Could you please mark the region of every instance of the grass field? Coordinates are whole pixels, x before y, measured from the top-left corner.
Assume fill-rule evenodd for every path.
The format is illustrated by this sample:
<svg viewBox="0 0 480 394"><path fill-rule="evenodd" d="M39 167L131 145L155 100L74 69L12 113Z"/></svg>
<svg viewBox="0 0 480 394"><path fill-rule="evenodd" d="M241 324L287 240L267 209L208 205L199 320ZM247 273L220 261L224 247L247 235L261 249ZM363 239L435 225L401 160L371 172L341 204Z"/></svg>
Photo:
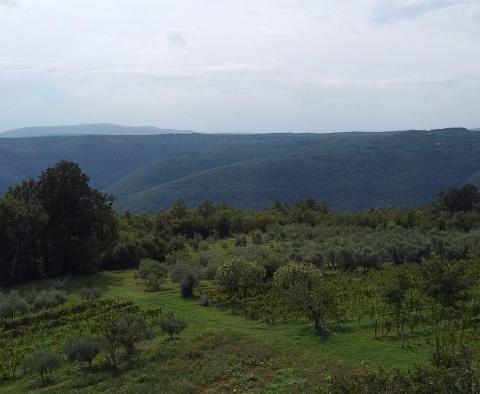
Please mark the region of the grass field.
<svg viewBox="0 0 480 394"><path fill-rule="evenodd" d="M81 287L95 285L102 288L106 297L132 300L143 309L162 309L162 312L172 312L189 323L180 341L169 342L158 329L154 341L145 342L139 360L132 366L113 374L100 366L100 360L92 371L80 370L78 366L67 364L55 373L50 383L43 388L36 377L29 375L0 383L0 393L34 392L54 393L75 392L123 392L127 393L172 392L241 392L252 391L266 393L319 391L329 375L377 368L405 370L414 365L427 363L432 349L421 336L411 340L407 349L402 349L399 340L393 336L381 339L374 339L372 328L365 322L354 322L344 325L340 331L333 327L327 337L316 336L310 321L296 321L271 325L258 321L250 321L218 308L200 306L197 300L185 300L180 297L178 289L170 283L162 292L146 292L142 284L135 280L133 271L102 273L95 276L69 280L67 291L72 294L69 303L79 302L78 291ZM38 282L37 287L47 286Z"/></svg>

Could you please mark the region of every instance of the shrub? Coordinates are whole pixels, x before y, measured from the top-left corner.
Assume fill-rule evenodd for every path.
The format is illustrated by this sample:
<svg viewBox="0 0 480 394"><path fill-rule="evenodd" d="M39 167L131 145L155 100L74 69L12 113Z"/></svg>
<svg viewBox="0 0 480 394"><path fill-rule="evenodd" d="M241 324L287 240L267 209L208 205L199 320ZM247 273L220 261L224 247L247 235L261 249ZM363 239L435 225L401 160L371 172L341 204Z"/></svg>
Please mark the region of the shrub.
<svg viewBox="0 0 480 394"><path fill-rule="evenodd" d="M208 297L204 295L204 296L201 297L199 303L200 306L207 307L210 305L210 301Z"/></svg>
<svg viewBox="0 0 480 394"><path fill-rule="evenodd" d="M142 340L148 339L152 336L152 332L142 316L134 314L126 314L116 318L112 318L103 323L102 329L104 342L108 360L112 366L116 367L118 363L119 348L123 346L128 360L130 360L136 351L136 344Z"/></svg>
<svg viewBox="0 0 480 394"><path fill-rule="evenodd" d="M60 290L51 289L49 290L44 290L40 292L36 295L33 303L34 309L38 310L45 309L65 304L67 297L65 292Z"/></svg>
<svg viewBox="0 0 480 394"><path fill-rule="evenodd" d="M124 348L128 359L131 359L136 350L136 344L142 340L149 339L152 335L152 333L142 316L134 314L128 314L121 317L117 322L119 329L119 342Z"/></svg>
<svg viewBox="0 0 480 394"><path fill-rule="evenodd" d="M5 319L9 318L13 319L15 314L12 306L9 300L5 296L1 296L0 303L0 319Z"/></svg>
<svg viewBox="0 0 480 394"><path fill-rule="evenodd" d="M49 282L50 286L50 288L58 290L64 290L68 279L66 278L60 279L56 278L58 279L54 279Z"/></svg>
<svg viewBox="0 0 480 394"><path fill-rule="evenodd" d="M199 249L201 241L203 241L203 239L201 235L197 233L196 233L193 238L189 241L191 248L196 251Z"/></svg>
<svg viewBox="0 0 480 394"><path fill-rule="evenodd" d="M186 328L187 324L185 321L175 318L173 314L169 314L160 320L160 326L163 332L167 333L170 337L172 341L176 335L177 336Z"/></svg>
<svg viewBox="0 0 480 394"><path fill-rule="evenodd" d="M168 270L166 266L157 261L149 259L142 259L138 271L139 277L143 279L145 284L148 289L158 291L167 278Z"/></svg>
<svg viewBox="0 0 480 394"><path fill-rule="evenodd" d="M24 314L28 312L30 308L29 305L23 297L16 291L12 291L7 295L0 294L0 319L5 319L9 318L14 319L16 316Z"/></svg>
<svg viewBox="0 0 480 394"><path fill-rule="evenodd" d="M61 365L61 358L59 354L54 352L49 349L44 349L25 355L23 362L24 370L30 372L34 372L40 374L42 382L45 382L46 374L51 375L54 370L58 369Z"/></svg>
<svg viewBox="0 0 480 394"><path fill-rule="evenodd" d="M22 354L20 348L16 346L17 343L10 340L4 338L0 338L0 372L4 379L15 376L18 367L21 363L22 359Z"/></svg>
<svg viewBox="0 0 480 394"><path fill-rule="evenodd" d="M106 270L123 269L130 269L138 266L140 259L142 251L140 246L133 241L127 242L121 242L116 245L111 251L107 253L103 259L102 264L102 268Z"/></svg>
<svg viewBox="0 0 480 394"><path fill-rule="evenodd" d="M208 252L203 251L199 253L199 255L198 262L201 267L207 267L210 261L212 256L210 256L212 255Z"/></svg>
<svg viewBox="0 0 480 394"><path fill-rule="evenodd" d="M193 291L194 287L198 284L198 278L195 274L191 273L188 273L183 279L181 283L181 296L184 298L189 298L193 297Z"/></svg>
<svg viewBox="0 0 480 394"><path fill-rule="evenodd" d="M81 299L87 302L92 302L96 301L100 299L102 295L102 291L100 288L96 287L93 287L89 288L82 288L79 293Z"/></svg>
<svg viewBox="0 0 480 394"><path fill-rule="evenodd" d="M255 245L259 245L263 244L264 241L262 232L257 230L256 230L252 232L252 241Z"/></svg>
<svg viewBox="0 0 480 394"><path fill-rule="evenodd" d="M216 262L210 261L207 266L204 270L204 275L205 279L210 280L214 280L216 276L218 267Z"/></svg>
<svg viewBox="0 0 480 394"><path fill-rule="evenodd" d="M83 336L79 337L71 337L67 339L64 345L64 351L69 361L86 362L90 368L94 359L98 354L100 349L100 345L98 339L92 336Z"/></svg>
<svg viewBox="0 0 480 394"><path fill-rule="evenodd" d="M236 234L235 239L235 246L240 247L245 247L247 244L247 239L245 235L240 233L241 234Z"/></svg>

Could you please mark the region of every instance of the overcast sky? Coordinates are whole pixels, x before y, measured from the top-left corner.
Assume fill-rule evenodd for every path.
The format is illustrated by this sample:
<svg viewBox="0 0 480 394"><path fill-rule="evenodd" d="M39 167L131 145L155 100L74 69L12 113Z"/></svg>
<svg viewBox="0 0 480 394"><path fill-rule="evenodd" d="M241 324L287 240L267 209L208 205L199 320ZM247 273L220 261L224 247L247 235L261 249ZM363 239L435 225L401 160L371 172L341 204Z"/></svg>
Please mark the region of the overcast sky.
<svg viewBox="0 0 480 394"><path fill-rule="evenodd" d="M217 132L388 130L455 126L480 127L480 0L0 0L0 130L28 126L104 122Z"/></svg>

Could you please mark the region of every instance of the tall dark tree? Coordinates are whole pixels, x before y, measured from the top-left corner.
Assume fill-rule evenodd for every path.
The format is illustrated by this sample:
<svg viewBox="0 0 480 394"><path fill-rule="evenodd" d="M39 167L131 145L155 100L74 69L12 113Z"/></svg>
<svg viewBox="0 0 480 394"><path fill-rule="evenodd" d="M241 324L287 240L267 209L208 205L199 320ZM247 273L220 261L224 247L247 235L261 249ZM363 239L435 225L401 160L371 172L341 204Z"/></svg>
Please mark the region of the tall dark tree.
<svg viewBox="0 0 480 394"><path fill-rule="evenodd" d="M78 165L72 162L61 161L53 167L46 170L41 176L38 183L38 199L48 218L46 229L45 255L47 274L54 275L65 275L71 273L88 272L94 270L98 265L104 252L111 247L116 235L114 214L112 208L112 200L107 196L91 188L88 176L83 173Z"/></svg>
<svg viewBox="0 0 480 394"><path fill-rule="evenodd" d="M467 184L462 187L458 189L456 188L451 188L446 191L440 194L438 202L440 209L445 210L452 213L457 212L462 212L471 211L476 205L480 203L480 194L475 186L471 184Z"/></svg>

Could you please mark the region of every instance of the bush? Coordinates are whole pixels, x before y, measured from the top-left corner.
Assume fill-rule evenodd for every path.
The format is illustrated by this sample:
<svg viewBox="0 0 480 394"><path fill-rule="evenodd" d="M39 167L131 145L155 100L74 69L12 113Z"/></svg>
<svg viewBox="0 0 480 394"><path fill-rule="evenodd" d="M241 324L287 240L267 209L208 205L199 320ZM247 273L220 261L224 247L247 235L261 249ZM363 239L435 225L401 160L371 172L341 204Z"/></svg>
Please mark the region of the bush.
<svg viewBox="0 0 480 394"><path fill-rule="evenodd" d="M203 275L204 273L204 278L208 280L214 280L216 276L218 268L217 263L210 261L207 266L204 270Z"/></svg>
<svg viewBox="0 0 480 394"><path fill-rule="evenodd" d="M82 336L80 337L72 337L67 339L64 345L64 351L69 361L74 362L83 362L87 363L89 368L90 368L94 359L98 354L100 349L100 345L98 339L92 336Z"/></svg>
<svg viewBox="0 0 480 394"><path fill-rule="evenodd" d="M30 372L34 372L40 374L43 383L45 381L46 374L51 375L54 370L58 369L61 365L61 358L59 354L54 352L49 349L44 349L28 354L24 357L23 364L24 370Z"/></svg>
<svg viewBox="0 0 480 394"><path fill-rule="evenodd" d="M118 365L118 351L119 347L123 347L127 358L129 362L136 351L136 344L142 340L151 338L152 334L151 330L142 316L130 313L104 322L102 329L108 361L115 367Z"/></svg>
<svg viewBox="0 0 480 394"><path fill-rule="evenodd" d="M245 235L243 234L236 234L235 239L235 246L239 247L243 247L247 246L247 239Z"/></svg>
<svg viewBox="0 0 480 394"><path fill-rule="evenodd" d="M3 378L6 379L10 377L14 377L18 368L22 361L22 350L16 346L16 342L4 337L0 339L0 372Z"/></svg>
<svg viewBox="0 0 480 394"><path fill-rule="evenodd" d="M181 296L184 298L189 298L193 297L193 292L194 288L198 283L198 278L195 274L191 273L188 273L183 279L181 283Z"/></svg>
<svg viewBox="0 0 480 394"><path fill-rule="evenodd" d="M198 262L199 266L203 267L207 267L212 257L211 253L203 251L199 253Z"/></svg>
<svg viewBox="0 0 480 394"><path fill-rule="evenodd" d="M140 246L133 241L129 242L121 242L114 247L113 250L107 253L102 262L102 268L106 270L125 269L130 269L138 266L140 262L140 259L142 251Z"/></svg>
<svg viewBox="0 0 480 394"><path fill-rule="evenodd" d="M204 295L204 296L201 297L199 303L200 306L206 307L210 306L210 301L208 297Z"/></svg>
<svg viewBox="0 0 480 394"><path fill-rule="evenodd" d="M58 290L64 290L68 279L66 278L62 279L56 279L52 280L49 282L50 286L50 288Z"/></svg>
<svg viewBox="0 0 480 394"><path fill-rule="evenodd" d="M260 245L264 243L263 235L261 231L256 230L252 232L252 242L256 245Z"/></svg>
<svg viewBox="0 0 480 394"><path fill-rule="evenodd" d="M139 277L143 279L146 286L149 290L158 291L166 279L168 274L168 270L166 266L157 261L149 259L142 259L138 271Z"/></svg>
<svg viewBox="0 0 480 394"><path fill-rule="evenodd" d="M136 344L142 340L151 338L152 333L142 316L134 314L128 314L121 317L117 322L119 329L119 343L124 347L128 360L132 357L136 351Z"/></svg>
<svg viewBox="0 0 480 394"><path fill-rule="evenodd" d="M186 328L187 324L185 321L175 318L173 314L169 314L160 320L160 326L163 332L167 333L170 337L172 341L176 335L177 336Z"/></svg>
<svg viewBox="0 0 480 394"><path fill-rule="evenodd" d="M24 314L28 312L30 308L29 304L26 301L17 291L13 291L6 295L0 294L0 319L5 319L9 318L14 319L16 316Z"/></svg>
<svg viewBox="0 0 480 394"><path fill-rule="evenodd" d="M93 287L89 288L82 288L79 293L81 299L87 302L92 302L96 301L100 299L102 295L102 291L100 288L96 287Z"/></svg>
<svg viewBox="0 0 480 394"><path fill-rule="evenodd" d="M49 290L44 290L40 292L35 296L33 304L35 310L45 309L65 304L67 300L66 292L59 290L51 289Z"/></svg>

